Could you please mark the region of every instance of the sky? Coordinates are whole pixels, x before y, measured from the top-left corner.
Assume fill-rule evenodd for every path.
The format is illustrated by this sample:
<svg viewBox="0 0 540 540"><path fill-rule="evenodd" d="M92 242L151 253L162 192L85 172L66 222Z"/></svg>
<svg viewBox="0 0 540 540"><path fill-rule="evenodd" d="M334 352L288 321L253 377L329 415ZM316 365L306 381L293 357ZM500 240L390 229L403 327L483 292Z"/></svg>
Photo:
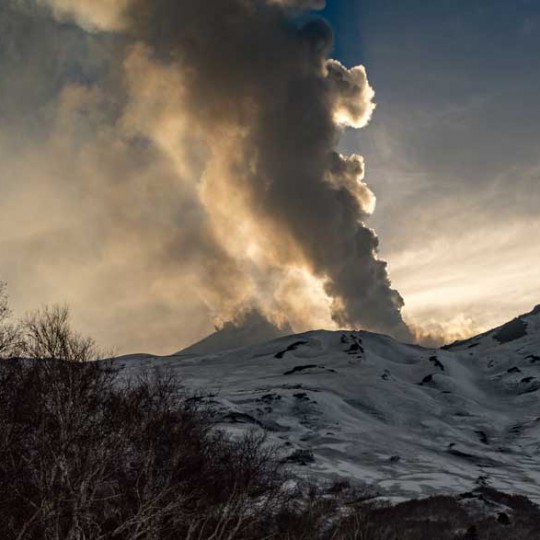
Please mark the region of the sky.
<svg viewBox="0 0 540 540"><path fill-rule="evenodd" d="M250 147L241 140L245 111L219 119L211 106L234 111L233 98L241 92L242 71L229 79L210 55L220 51L214 19L180 1L200 32L195 39L209 40L208 55L190 63L186 72L210 73L199 67L208 59L221 78L199 89L209 102L184 96L181 66L164 66L163 51L187 45L156 34L150 25L123 33L124 23L104 0L91 5L75 0L5 0L0 7L0 278L8 283L12 304L17 314L54 301L70 304L77 325L117 351L173 352L204 336L253 301L265 315L298 331L314 327L363 326L400 335L400 299L404 319L419 339L451 341L500 324L540 303L540 196L538 144L540 130L539 86L540 7L536 1L456 0L329 0L321 14L333 27L335 42L330 54L348 68L364 64L368 76L335 67L334 76L361 80L360 112L348 110L339 143L342 169L360 167L355 201L335 203L323 220L313 221L307 206L294 208L295 196L328 201L328 190L306 184L291 198L290 182L272 197L257 199L256 179L271 176L271 167L235 184L230 174L248 163L231 163L230 154L247 156ZM305 237L304 229L320 227L319 235L337 250L333 226L349 219L351 207L378 236L380 260L389 262L384 270L369 254L366 273L348 259L346 240L336 261ZM266 58L273 63L266 73L248 57L239 66L252 66L245 78L260 89L261 109L275 110L281 87L275 76L293 80L295 62L307 62L295 39L285 47L277 29L268 35L274 52ZM285 133L297 150L306 139L306 154L330 151L331 127L323 122L319 142L308 139L316 114L306 114L303 104L290 111L306 121L303 131L293 122ZM272 127L268 118L251 144L276 153L279 139L268 138ZM324 43L325 33L318 25L306 26L297 39ZM293 159L282 154L280 173L286 179L302 161L300 152ZM333 168L329 179L342 194L351 187ZM349 107L326 77L333 107ZM307 95L322 112L321 97L311 88ZM374 242L362 225L354 238ZM363 156L365 165L345 159L354 153ZM219 150L209 159L210 140ZM316 59L327 53L317 48Z"/></svg>
<svg viewBox="0 0 540 540"><path fill-rule="evenodd" d="M342 144L346 148L359 148L367 163L367 181L377 195L377 210L369 222L379 233L382 257L388 260L392 281L405 299L405 315L424 324L477 328L489 328L528 310L540 301L540 218L538 211L540 200L540 110L537 99L540 89L540 5L535 1L457 0L409 1L367 0L329 3L325 14L337 30L334 54L346 64L364 63L376 92L377 109L369 128L358 134L348 134Z"/></svg>

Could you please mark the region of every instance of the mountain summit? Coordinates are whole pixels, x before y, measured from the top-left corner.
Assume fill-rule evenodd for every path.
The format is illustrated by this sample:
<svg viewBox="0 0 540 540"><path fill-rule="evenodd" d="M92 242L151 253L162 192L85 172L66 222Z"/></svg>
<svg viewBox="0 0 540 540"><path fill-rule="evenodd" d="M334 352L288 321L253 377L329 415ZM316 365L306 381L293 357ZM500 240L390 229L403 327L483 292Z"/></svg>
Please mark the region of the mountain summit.
<svg viewBox="0 0 540 540"><path fill-rule="evenodd" d="M158 368L179 378L218 408L221 426L232 432L254 429L266 432L271 443L277 444L284 459L292 464L298 475L319 478L346 478L373 485L381 492L406 498L443 493L460 493L480 484L525 495L540 503L540 310L537 306L533 311L482 335L438 349L402 344L387 336L365 332L347 332L313 331L238 348L239 343L213 338L172 357L119 359L127 375L135 375L145 368Z"/></svg>
<svg viewBox="0 0 540 540"><path fill-rule="evenodd" d="M200 341L176 353L175 356L196 354L196 355L216 353L262 343L291 334L293 330L288 326L280 328L270 322L256 310L252 310L240 317L239 320L227 322L213 333Z"/></svg>

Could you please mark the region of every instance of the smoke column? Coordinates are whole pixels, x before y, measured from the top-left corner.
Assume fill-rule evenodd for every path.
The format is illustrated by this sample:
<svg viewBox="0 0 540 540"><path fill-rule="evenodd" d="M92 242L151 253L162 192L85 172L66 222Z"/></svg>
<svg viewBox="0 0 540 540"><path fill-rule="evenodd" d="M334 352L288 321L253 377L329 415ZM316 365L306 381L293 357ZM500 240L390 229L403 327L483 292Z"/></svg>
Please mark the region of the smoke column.
<svg viewBox="0 0 540 540"><path fill-rule="evenodd" d="M366 127L374 110L374 94L363 66L348 69L328 56L332 43L332 33L326 22L302 11L324 7L322 2L295 0L121 0L41 0L60 22L75 22L89 33L110 36L114 58L105 78L96 83L66 85L60 93L54 126L63 152L67 152L75 129L79 138L81 110L93 136L86 135L83 156L75 167L93 170L84 188L100 200L107 223L103 224L108 252L106 262L138 254L149 289L170 286L194 290L214 320L229 321L255 308L276 325L290 325L298 331L316 327L366 328L410 340L410 334L401 317L402 299L390 284L385 262L377 259L378 238L364 223L375 208L375 197L364 181L364 161L359 155L343 156L335 150L343 127Z"/></svg>

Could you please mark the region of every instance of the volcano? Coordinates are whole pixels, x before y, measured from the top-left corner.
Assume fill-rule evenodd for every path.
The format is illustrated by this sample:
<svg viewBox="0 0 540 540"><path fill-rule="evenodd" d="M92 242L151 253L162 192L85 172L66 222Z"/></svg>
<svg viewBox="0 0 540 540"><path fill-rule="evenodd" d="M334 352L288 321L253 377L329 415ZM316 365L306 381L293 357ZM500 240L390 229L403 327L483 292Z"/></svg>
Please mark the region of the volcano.
<svg viewBox="0 0 540 540"><path fill-rule="evenodd" d="M313 331L296 335L276 336L268 326L263 333L259 323L243 328L227 327L196 345L169 357L138 356L116 359L125 377L137 376L151 368L173 376L217 408L220 426L232 434L253 430L264 432L298 477L334 480L345 479L368 485L385 495L406 499L437 494L459 494L481 484L527 496L537 504L540 500L540 306L531 312L479 336L439 348L427 348L399 342L385 335L359 331Z"/></svg>

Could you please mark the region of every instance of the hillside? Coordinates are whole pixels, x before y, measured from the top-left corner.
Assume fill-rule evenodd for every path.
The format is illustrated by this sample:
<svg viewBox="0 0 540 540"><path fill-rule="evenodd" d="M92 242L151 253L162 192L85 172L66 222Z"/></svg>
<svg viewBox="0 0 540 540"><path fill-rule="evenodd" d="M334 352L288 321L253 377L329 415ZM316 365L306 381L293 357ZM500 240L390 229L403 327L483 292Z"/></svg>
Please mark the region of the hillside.
<svg viewBox="0 0 540 540"><path fill-rule="evenodd" d="M300 476L319 478L346 478L370 484L383 494L405 499L418 496L461 493L480 485L488 485L501 490L525 495L540 503L540 311L538 307L530 313L482 335L438 349L429 349L397 342L386 336L365 332L339 332L317 331L275 339L266 343L231 349L209 353L182 352L169 357L124 357L117 360L126 377L136 376L147 370L158 369L178 377L187 387L197 389L203 399L214 403L220 411L222 426L232 432L254 429L267 431L270 442L278 444L283 456Z"/></svg>

